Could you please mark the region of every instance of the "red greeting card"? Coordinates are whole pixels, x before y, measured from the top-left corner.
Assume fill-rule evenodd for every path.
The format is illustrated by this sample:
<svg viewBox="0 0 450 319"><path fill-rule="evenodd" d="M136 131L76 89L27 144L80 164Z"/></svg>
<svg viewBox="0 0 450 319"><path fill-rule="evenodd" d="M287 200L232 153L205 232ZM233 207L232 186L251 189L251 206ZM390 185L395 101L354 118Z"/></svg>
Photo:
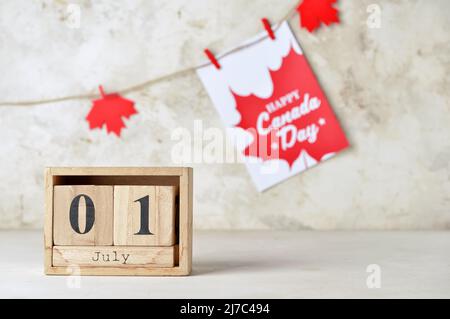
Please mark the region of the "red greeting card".
<svg viewBox="0 0 450 319"><path fill-rule="evenodd" d="M200 68L198 74L227 127L233 128L230 131L237 148L244 157L251 176L259 190L263 190L330 157L349 146L347 140L320 86L287 23L283 23L275 34L275 40L268 38L252 46L220 59L221 69L211 66Z"/></svg>

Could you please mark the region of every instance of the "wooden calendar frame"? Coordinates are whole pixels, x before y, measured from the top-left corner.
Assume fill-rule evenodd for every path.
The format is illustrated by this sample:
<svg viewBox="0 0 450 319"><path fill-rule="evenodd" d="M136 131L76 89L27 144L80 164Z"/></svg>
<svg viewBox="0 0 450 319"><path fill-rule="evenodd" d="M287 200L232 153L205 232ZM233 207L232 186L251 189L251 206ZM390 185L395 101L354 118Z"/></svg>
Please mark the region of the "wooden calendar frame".
<svg viewBox="0 0 450 319"><path fill-rule="evenodd" d="M179 190L177 227L178 233L178 241L175 251L175 267L156 268L137 266L130 267L78 266L79 275L118 275L141 276L177 276L190 275L192 268L192 235L193 219L192 215L193 205L193 169L186 167L122 167L118 168L98 167L52 167L45 170L45 210L44 233L44 243L45 275L70 275L74 270L69 267L53 266L53 226L54 185L88 184L103 185L177 185Z"/></svg>

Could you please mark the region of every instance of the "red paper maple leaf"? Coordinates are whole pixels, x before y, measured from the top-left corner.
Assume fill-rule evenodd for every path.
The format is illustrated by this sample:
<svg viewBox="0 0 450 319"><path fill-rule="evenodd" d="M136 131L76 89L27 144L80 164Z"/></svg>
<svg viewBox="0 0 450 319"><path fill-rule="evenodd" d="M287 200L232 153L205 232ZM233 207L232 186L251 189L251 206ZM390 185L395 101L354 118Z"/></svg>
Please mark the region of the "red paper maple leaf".
<svg viewBox="0 0 450 319"><path fill-rule="evenodd" d="M253 94L246 96L240 96L232 91L236 104L236 108L242 117L236 126L249 131L253 138L252 142L244 149L243 154L249 157L257 157L263 160L274 160L272 151L277 150L279 160L286 160L290 167L304 150L317 161L321 160L324 155L337 152L347 147L348 143L344 134L339 124L304 55L298 54L291 48L289 54L283 58L281 66L277 71L269 70L273 86L273 91L271 96L267 98L261 98ZM291 121L285 125L299 132L313 126L319 128L316 141L311 144L309 140L301 141L297 140L290 148L282 149L280 137L270 134L262 135L258 130L258 120L263 116L265 129L269 128L270 123L274 123L275 118L280 119L288 113L294 115L294 107L298 112L304 101L312 101L313 98L320 100L320 106L296 119L292 116ZM269 105L275 105L284 101L284 105L277 110L268 111ZM287 97L290 92L297 92L297 97L290 100ZM289 140L294 137L293 132L286 135ZM279 129L284 128L280 125Z"/></svg>
<svg viewBox="0 0 450 319"><path fill-rule="evenodd" d="M132 115L138 113L134 107L134 102L122 97L118 93L106 94L104 93L102 88L100 85L100 90L102 98L93 101L93 105L86 119L89 123L90 129L101 128L105 125L108 133L112 132L119 136L120 136L122 128L126 127L122 118L128 118Z"/></svg>
<svg viewBox="0 0 450 319"><path fill-rule="evenodd" d="M332 23L339 23L338 10L333 7L333 5L338 0L303 0L297 8L298 13L299 12L301 20L301 26L306 28L310 33L319 27L321 23L326 23L324 24L329 25Z"/></svg>

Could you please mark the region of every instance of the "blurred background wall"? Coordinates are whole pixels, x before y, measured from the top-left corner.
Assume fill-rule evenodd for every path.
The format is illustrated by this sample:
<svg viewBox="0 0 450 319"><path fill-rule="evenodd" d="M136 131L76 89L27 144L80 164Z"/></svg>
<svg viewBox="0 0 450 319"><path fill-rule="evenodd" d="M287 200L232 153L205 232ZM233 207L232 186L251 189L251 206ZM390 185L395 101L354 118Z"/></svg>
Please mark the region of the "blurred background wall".
<svg viewBox="0 0 450 319"><path fill-rule="evenodd" d="M450 2L445 0L364 1L339 0L341 23L312 34L300 28L297 16L290 23L346 132L352 147L338 156L263 193L257 193L243 164L192 164L195 168L195 224L196 228L260 229L450 229L450 19ZM277 22L295 4L296 0L238 0L216 1L205 0L165 1L19 1L5 0L0 2L0 100L38 99L96 91L99 83L111 92L204 61L204 47L221 52L262 31L260 17L266 17ZM131 166L172 165L171 150L174 143L170 134L177 126L193 130L195 119L204 120L204 126L224 128L195 72L126 95L135 101L139 114L127 121L127 128L120 139L99 130L90 131L84 118L90 109L90 100L77 100L31 107L0 107L0 228L40 228L43 220L43 171L46 166L75 166L108 165ZM380 7L381 28L372 28L367 25L370 3ZM80 10L80 25L73 27L69 7L75 3Z"/></svg>

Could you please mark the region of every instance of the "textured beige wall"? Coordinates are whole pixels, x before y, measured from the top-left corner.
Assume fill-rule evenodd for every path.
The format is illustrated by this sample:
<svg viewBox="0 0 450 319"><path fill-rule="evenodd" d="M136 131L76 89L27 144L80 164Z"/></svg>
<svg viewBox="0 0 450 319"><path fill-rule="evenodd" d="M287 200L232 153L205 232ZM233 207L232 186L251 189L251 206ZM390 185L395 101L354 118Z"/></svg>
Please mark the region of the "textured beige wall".
<svg viewBox="0 0 450 319"><path fill-rule="evenodd" d="M450 229L450 44L450 2L445 0L364 1L340 0L342 24L311 35L299 29L297 17L291 24L348 135L352 148L338 156L261 194L256 191L243 164L195 164L195 225L199 228L356 229ZM94 91L99 82L111 91L200 62L204 59L202 49L207 46L217 51L227 49L261 30L259 18L265 16L278 21L295 2L291 0L165 1L79 1L81 12L80 29L69 28L66 1L6 1L0 1L0 100L43 98ZM89 131L84 119L90 107L89 101L79 100L28 108L0 107L0 228L38 227L42 225L43 207L43 167L48 166L93 165L171 165L171 129L182 126L192 130L194 119L204 119L208 126L223 127L196 75L192 73L127 95L136 102L140 114L129 120L121 140L100 131ZM381 6L381 29L367 28L367 7L371 2Z"/></svg>

